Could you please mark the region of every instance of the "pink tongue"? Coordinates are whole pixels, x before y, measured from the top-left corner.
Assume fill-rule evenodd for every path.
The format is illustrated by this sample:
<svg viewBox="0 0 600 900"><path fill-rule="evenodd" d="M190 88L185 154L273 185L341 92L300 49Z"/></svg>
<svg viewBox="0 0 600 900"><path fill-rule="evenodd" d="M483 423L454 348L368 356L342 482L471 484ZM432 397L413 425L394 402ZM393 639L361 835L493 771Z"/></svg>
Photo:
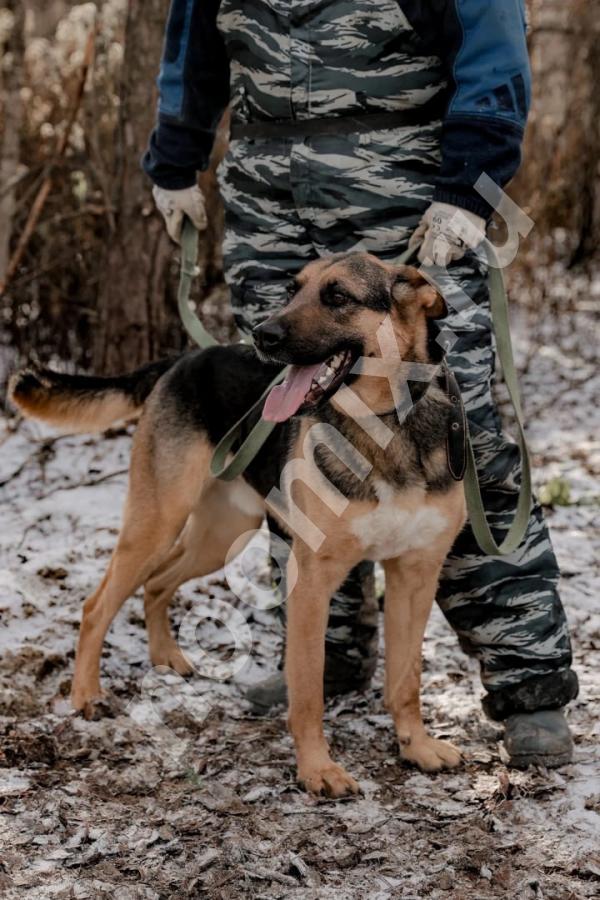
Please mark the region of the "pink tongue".
<svg viewBox="0 0 600 900"><path fill-rule="evenodd" d="M316 374L320 370L322 363L308 366L292 366L284 382L272 388L266 399L262 415L265 420L275 422L283 422L295 414L302 404Z"/></svg>

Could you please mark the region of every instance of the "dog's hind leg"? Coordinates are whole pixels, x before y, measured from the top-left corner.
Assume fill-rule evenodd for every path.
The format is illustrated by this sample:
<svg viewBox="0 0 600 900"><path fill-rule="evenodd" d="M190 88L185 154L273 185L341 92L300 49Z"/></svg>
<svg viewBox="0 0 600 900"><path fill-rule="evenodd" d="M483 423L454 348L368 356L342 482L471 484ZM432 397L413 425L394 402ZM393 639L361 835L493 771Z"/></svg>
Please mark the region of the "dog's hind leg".
<svg viewBox="0 0 600 900"><path fill-rule="evenodd" d="M103 641L110 624L126 599L140 587L170 551L195 503L207 474L211 450L207 443L197 438L187 441L179 438L177 442L156 444L156 434L143 419L135 438L132 456L129 490L122 529L107 572L98 588L84 603L71 695L74 708L83 710L100 695L99 669Z"/></svg>
<svg viewBox="0 0 600 900"><path fill-rule="evenodd" d="M192 564L197 558L188 542L188 532L193 520L192 514L179 541L175 545L167 558L151 576L145 585L144 596L144 603L146 626L148 634L150 660L154 666L165 666L173 669L179 674L184 676L192 673L193 667L177 643L171 631L168 615L168 608L174 593L180 585L194 577L194 568Z"/></svg>
<svg viewBox="0 0 600 900"><path fill-rule="evenodd" d="M205 576L222 568L233 544L237 542L236 551L240 553L239 537L245 533L247 541L262 522L262 501L253 498L248 487L245 509L241 509L235 499L243 492L240 487L215 480L207 486L186 525L181 537L167 558L146 582L144 602L151 660L153 664L171 667L181 675L191 674L193 667L172 635L168 615L168 607L177 588L191 579Z"/></svg>
<svg viewBox="0 0 600 900"><path fill-rule="evenodd" d="M393 717L399 742L401 756L426 771L456 767L461 761L460 752L451 744L428 735L422 720L420 704L420 688L422 661L422 641L437 587L442 561L415 552L398 559L386 561L384 565L386 586L384 611L385 633L385 702Z"/></svg>

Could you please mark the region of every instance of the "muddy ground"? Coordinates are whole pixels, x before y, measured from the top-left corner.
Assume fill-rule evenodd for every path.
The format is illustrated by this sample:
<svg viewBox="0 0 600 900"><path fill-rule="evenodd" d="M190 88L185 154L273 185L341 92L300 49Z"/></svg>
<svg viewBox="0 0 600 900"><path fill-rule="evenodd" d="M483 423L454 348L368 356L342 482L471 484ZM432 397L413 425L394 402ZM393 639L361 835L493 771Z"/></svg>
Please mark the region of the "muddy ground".
<svg viewBox="0 0 600 900"><path fill-rule="evenodd" d="M597 366L548 343L531 349L520 333L519 350L528 367L523 380L539 487L560 476L570 485L570 504L549 511L549 520L563 571L563 595L572 627L581 694L568 711L576 743L576 761L558 771L532 770L520 774L504 766L500 727L482 717L477 666L463 655L439 612L433 615L425 647L424 712L432 732L456 742L465 753L465 766L456 772L428 776L399 763L390 720L383 707L381 669L370 691L329 703L325 722L336 755L361 783L362 797L338 802L308 797L295 783L292 747L282 711L262 720L250 717L240 688L275 667L282 639L272 614L256 608L256 592L248 586L236 601L221 573L181 589L172 614L175 624L189 611L197 612L196 637L210 658L231 663L231 640L226 624L233 607L243 611L251 630L252 658L231 681L196 676L186 683L169 674L142 689L142 680L149 671L141 599L130 599L110 632L103 659L103 681L110 694L104 717L90 722L70 714L67 701L81 602L100 579L117 536L131 436L122 430L98 437L50 437L36 426L5 418L0 425L0 480L3 494L0 551L0 893L3 898L242 898L478 898L578 900L600 894L600 789L597 652L600 645L599 470Z"/></svg>

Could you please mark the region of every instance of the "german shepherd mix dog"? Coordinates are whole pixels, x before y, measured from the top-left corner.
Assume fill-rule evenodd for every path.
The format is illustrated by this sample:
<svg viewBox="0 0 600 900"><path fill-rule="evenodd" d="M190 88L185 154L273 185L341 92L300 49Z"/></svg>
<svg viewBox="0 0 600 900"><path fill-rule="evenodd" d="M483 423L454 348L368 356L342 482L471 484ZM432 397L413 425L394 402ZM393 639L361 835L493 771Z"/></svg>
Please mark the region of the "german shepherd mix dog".
<svg viewBox="0 0 600 900"><path fill-rule="evenodd" d="M132 451L129 488L120 538L101 584L84 604L72 689L73 707L88 713L100 693L99 671L103 637L124 601L143 584L151 662L187 675L192 669L170 631L167 610L175 590L186 581L220 569L236 538L261 526L268 494L290 474L288 515L276 504L271 510L291 536L298 577L289 589L286 661L290 729L295 741L299 780L311 791L337 797L359 791L356 781L331 759L322 728L324 643L330 599L352 567L365 558L381 561L385 571L385 701L393 716L402 757L428 771L457 766L462 758L453 745L427 735L420 713L421 647L442 564L465 521L464 487L453 475L446 445L453 405L435 376L401 422L395 407L392 379L361 372L357 360L377 365L382 363L378 334L384 320L397 343L397 380L403 365L432 363L428 318L445 314L443 300L413 267L396 267L367 254L351 253L309 263L291 285L289 303L255 330L256 351L245 345L217 346L153 364L121 377L87 377L26 370L16 375L11 385L12 399L25 415L73 430L103 430L117 420L141 413ZM244 475L228 483L212 478L209 467L215 444L265 390L282 364L292 365L285 383L270 391L263 416L279 423ZM367 422L388 426L390 439L383 449ZM353 416L343 399L352 392ZM321 542L312 541L316 526Z"/></svg>

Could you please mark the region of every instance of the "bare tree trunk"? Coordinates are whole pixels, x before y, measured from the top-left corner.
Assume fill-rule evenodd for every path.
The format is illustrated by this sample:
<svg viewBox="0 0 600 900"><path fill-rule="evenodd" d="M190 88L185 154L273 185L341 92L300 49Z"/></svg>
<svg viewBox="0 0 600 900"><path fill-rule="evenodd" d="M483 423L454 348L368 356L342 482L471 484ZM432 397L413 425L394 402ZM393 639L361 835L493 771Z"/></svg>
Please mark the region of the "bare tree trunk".
<svg viewBox="0 0 600 900"><path fill-rule="evenodd" d="M119 211L115 231L110 237L100 281L98 300L99 319L94 348L94 367L100 371L116 371L138 365L157 355L166 321L164 305L171 257L171 248L162 224L154 210L149 181L140 168L140 161L155 119L154 81L160 58L167 7L164 0L130 0L129 5L120 96L120 119L117 137L116 168L114 186L114 207Z"/></svg>
<svg viewBox="0 0 600 900"><path fill-rule="evenodd" d="M530 0L531 22L530 45L534 88L533 105L526 137L523 165L513 185L513 192L535 221L537 234L543 236L564 228L569 234L570 261L574 263L593 257L600 240L600 179L598 147L600 143L600 92L598 88L600 73L600 56L598 52L600 29L597 0Z"/></svg>
<svg viewBox="0 0 600 900"><path fill-rule="evenodd" d="M98 324L93 351L94 368L99 371L114 371L127 369L184 346L187 341L176 310L173 265L176 254L152 200L150 182L139 166L154 123L156 102L155 79L159 64L168 4L163 0L129 0L121 89L120 119L118 131L113 206L118 212L114 232L110 237L99 285L98 304ZM222 274L221 246L223 229L221 203L216 184L214 169L225 149L223 127L216 143L213 167L200 178L206 197L210 227L201 239L200 256L206 279L193 287L198 304L208 295L208 320L218 338L231 335L231 321Z"/></svg>
<svg viewBox="0 0 600 900"><path fill-rule="evenodd" d="M0 134L0 285L4 282L10 251L13 218L15 211L15 192L14 187L19 170L20 156L20 138L22 115L22 106L20 94L23 76L24 36L24 10L21 0L5 0L5 8L13 17L12 27L8 39L1 49L0 57L4 63L0 67L0 98L2 98L2 128Z"/></svg>

